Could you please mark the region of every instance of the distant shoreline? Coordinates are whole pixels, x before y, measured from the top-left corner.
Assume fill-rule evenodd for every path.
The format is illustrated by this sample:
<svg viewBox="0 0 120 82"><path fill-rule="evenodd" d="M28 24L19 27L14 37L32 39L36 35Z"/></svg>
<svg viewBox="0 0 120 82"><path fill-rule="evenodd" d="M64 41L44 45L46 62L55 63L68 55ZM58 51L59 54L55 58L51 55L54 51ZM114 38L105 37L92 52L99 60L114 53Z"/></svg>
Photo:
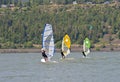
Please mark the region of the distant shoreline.
<svg viewBox="0 0 120 82"><path fill-rule="evenodd" d="M41 50L39 49L0 49L0 53L41 53ZM106 48L102 48L98 50L96 50L93 48L92 47L91 51L102 51L106 52L113 51L120 51L120 48L112 48L114 49ZM72 47L71 52L82 52L82 48L73 48ZM60 52L60 49L57 49L54 51L59 52Z"/></svg>

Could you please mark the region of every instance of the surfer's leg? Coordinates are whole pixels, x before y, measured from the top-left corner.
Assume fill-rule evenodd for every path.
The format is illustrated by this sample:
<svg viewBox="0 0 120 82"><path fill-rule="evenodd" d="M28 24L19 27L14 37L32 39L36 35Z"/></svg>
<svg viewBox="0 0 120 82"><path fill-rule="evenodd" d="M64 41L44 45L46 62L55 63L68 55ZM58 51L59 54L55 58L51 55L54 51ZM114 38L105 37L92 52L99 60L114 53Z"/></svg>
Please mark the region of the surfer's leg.
<svg viewBox="0 0 120 82"><path fill-rule="evenodd" d="M65 56L62 56L62 59L65 59Z"/></svg>
<svg viewBox="0 0 120 82"><path fill-rule="evenodd" d="M63 56L63 59L65 59L65 56Z"/></svg>
<svg viewBox="0 0 120 82"><path fill-rule="evenodd" d="M61 53L62 59L66 58L65 57L63 53Z"/></svg>
<svg viewBox="0 0 120 82"><path fill-rule="evenodd" d="M44 57L45 61L48 61L48 58L46 57Z"/></svg>
<svg viewBox="0 0 120 82"><path fill-rule="evenodd" d="M82 52L84 57L86 57L84 50L83 52Z"/></svg>

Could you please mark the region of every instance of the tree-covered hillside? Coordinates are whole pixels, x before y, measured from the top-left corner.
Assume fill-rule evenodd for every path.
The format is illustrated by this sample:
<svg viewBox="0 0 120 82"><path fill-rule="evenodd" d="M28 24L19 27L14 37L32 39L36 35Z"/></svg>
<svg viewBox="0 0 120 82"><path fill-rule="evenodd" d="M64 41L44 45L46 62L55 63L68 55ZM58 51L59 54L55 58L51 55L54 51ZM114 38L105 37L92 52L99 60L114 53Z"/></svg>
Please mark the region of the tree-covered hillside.
<svg viewBox="0 0 120 82"><path fill-rule="evenodd" d="M92 43L98 43L102 37L103 38L106 34L112 35L116 35L117 36L115 37L120 39L120 22L119 24L120 18L120 9L119 4L111 3L113 4L80 4L72 5L74 4L64 5L57 5L53 4L45 5L28 5L23 7L17 6L13 7L12 9L8 7L6 8L0 8L0 43L1 43L0 47L3 48L29 48L33 46L33 44L41 44L42 39L41 36L42 32L44 28L44 24L48 23L52 24L54 32L54 36L56 45L58 48L61 44L61 40L65 33L67 33L70 35L72 42L72 44L82 44L84 38L87 36L90 38ZM113 40L111 36L109 36L109 40ZM90 29L91 25L94 28Z"/></svg>
<svg viewBox="0 0 120 82"><path fill-rule="evenodd" d="M92 2L94 4L98 4L103 3L107 1L107 2L111 2L120 1L120 0L0 0L0 5L3 4L7 5L10 4L14 4L18 6L19 5L22 3L27 2L27 4L32 5L34 4L37 5L43 4L41 5L46 4L71 4L75 1L78 3L84 3L89 2L87 3Z"/></svg>

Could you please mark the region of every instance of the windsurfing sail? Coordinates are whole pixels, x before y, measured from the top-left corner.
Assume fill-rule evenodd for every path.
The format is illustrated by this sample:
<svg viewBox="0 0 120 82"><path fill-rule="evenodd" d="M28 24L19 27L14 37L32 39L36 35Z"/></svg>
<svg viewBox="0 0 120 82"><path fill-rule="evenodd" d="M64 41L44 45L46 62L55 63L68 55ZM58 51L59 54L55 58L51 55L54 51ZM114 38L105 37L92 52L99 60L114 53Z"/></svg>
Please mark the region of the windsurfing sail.
<svg viewBox="0 0 120 82"><path fill-rule="evenodd" d="M62 51L65 56L68 56L66 55L70 54L71 41L69 36L68 35L67 33L63 38L62 43Z"/></svg>
<svg viewBox="0 0 120 82"><path fill-rule="evenodd" d="M45 24L45 25L42 37L42 48L45 49L46 52L46 56L47 54L49 61L50 59L54 54L55 45L54 44L54 39L53 34L52 25L50 24Z"/></svg>
<svg viewBox="0 0 120 82"><path fill-rule="evenodd" d="M86 56L90 53L90 45L91 47L90 40L87 38L86 37L83 43L83 53L84 51L83 55Z"/></svg>

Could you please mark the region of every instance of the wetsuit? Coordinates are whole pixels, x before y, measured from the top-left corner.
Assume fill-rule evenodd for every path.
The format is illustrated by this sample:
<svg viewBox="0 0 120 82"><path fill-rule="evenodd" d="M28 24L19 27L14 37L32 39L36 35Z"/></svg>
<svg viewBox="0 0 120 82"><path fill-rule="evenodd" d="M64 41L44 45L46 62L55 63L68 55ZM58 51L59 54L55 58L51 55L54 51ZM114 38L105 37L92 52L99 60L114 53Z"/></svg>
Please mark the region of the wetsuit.
<svg viewBox="0 0 120 82"><path fill-rule="evenodd" d="M45 51L42 51L42 56L43 56L46 61L48 57L47 56L45 53Z"/></svg>
<svg viewBox="0 0 120 82"><path fill-rule="evenodd" d="M82 53L83 53L84 57L86 57L84 50Z"/></svg>
<svg viewBox="0 0 120 82"><path fill-rule="evenodd" d="M65 57L62 51L61 50L61 54L62 58L66 58Z"/></svg>

